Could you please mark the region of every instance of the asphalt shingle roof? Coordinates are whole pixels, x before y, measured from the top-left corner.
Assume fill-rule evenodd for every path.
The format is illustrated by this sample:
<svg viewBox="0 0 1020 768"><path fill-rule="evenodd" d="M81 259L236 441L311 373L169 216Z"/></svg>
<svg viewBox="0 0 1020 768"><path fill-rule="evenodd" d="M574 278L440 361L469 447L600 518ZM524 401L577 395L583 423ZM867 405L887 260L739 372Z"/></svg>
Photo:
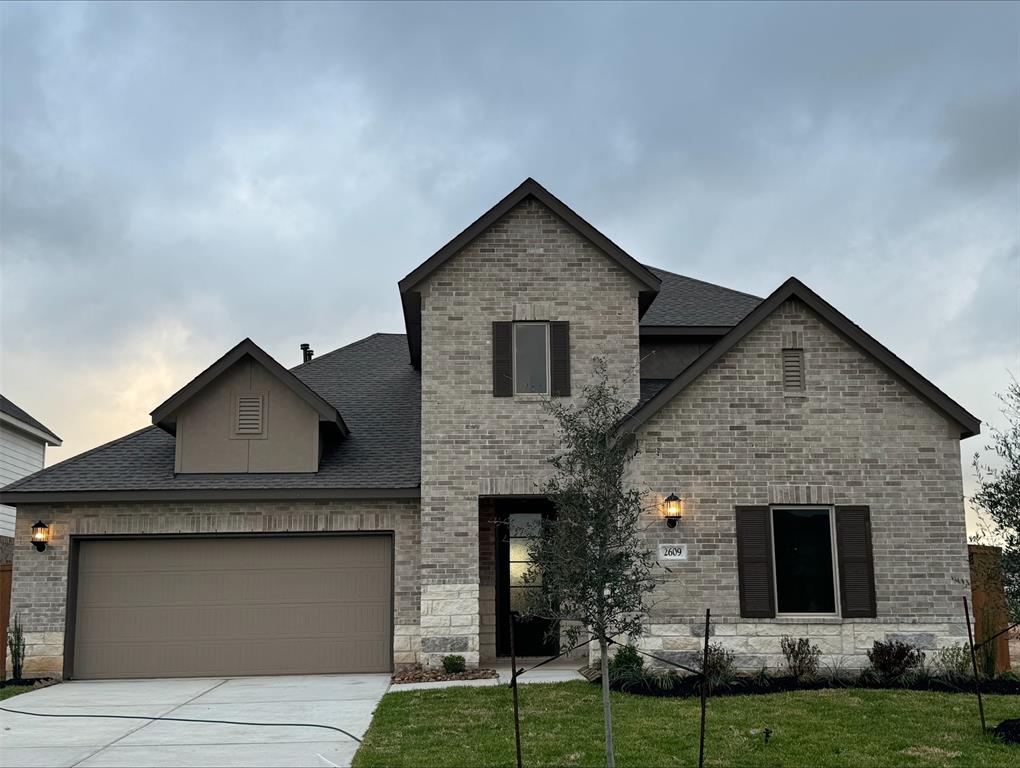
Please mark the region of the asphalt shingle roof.
<svg viewBox="0 0 1020 768"><path fill-rule="evenodd" d="M761 302L762 298L649 266L649 270L663 281L659 293L641 319L641 326L734 326Z"/></svg>
<svg viewBox="0 0 1020 768"><path fill-rule="evenodd" d="M0 412L4 413L51 436L55 441L60 442L60 438L48 428L40 422L7 398L0 394Z"/></svg>
<svg viewBox="0 0 1020 768"><path fill-rule="evenodd" d="M318 357L290 371L340 412L351 434L326 446L318 473L210 474L175 474L175 437L152 425L15 482L3 489L16 492L211 490L314 489L412 489L420 486L420 373L410 365L406 336L397 334L376 334ZM762 301L757 297L648 266L663 282L658 296L642 318L641 326L733 326ZM642 380L640 408L666 384L667 380ZM20 419L45 428L5 398L0 398L0 407Z"/></svg>
<svg viewBox="0 0 1020 768"><path fill-rule="evenodd" d="M420 482L420 375L409 363L405 335L376 334L293 368L292 372L342 413L351 433L325 449L318 473L212 474L174 474L175 438L156 426L150 426L8 485L4 490L23 492L242 489L334 489L416 488Z"/></svg>

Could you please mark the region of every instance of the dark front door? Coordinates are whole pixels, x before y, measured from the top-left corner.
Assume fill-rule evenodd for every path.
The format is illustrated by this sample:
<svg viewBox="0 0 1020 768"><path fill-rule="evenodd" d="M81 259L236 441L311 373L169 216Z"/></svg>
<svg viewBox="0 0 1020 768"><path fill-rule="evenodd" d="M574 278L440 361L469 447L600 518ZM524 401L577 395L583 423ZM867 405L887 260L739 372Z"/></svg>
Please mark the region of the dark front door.
<svg viewBox="0 0 1020 768"><path fill-rule="evenodd" d="M543 618L527 618L522 615L529 591L541 588L534 585L526 585L523 578L531 566L529 546L540 532L542 519L553 515L553 505L545 499L499 500L496 505L497 519L496 588L497 656L510 656L510 617L514 618L514 640L516 656L549 656L558 653L558 623Z"/></svg>

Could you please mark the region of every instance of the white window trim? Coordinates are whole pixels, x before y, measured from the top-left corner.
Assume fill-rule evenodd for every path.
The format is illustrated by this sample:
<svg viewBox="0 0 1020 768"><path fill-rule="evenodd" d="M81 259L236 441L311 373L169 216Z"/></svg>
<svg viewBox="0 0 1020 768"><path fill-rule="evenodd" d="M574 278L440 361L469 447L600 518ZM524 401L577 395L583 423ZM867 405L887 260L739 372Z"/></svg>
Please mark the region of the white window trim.
<svg viewBox="0 0 1020 768"><path fill-rule="evenodd" d="M830 506L777 505L769 507L769 530L772 567L774 604L776 609L776 618L813 619L841 618L840 591L837 552L835 524L835 508ZM774 511L826 511L829 515L830 544L831 548L832 578L834 598L834 612L800 613L779 612L778 581L776 569L776 549L774 537Z"/></svg>
<svg viewBox="0 0 1020 768"><path fill-rule="evenodd" d="M511 354L513 397L521 397L550 396L551 390L551 352L550 323L546 321L514 321L513 326ZM518 392L517 387L517 370L516 366L517 356L517 329L521 326L543 326L545 330L545 347L546 379L544 392Z"/></svg>

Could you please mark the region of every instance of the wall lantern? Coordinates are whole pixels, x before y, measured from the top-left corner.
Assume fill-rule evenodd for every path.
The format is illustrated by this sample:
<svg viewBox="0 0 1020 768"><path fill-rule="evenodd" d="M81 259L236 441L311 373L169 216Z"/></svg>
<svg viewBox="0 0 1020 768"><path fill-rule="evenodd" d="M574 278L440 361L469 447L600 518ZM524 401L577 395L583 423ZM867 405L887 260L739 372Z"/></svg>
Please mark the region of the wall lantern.
<svg viewBox="0 0 1020 768"><path fill-rule="evenodd" d="M44 552L49 541L50 535L49 527L40 520L32 526L32 542L38 552Z"/></svg>
<svg viewBox="0 0 1020 768"><path fill-rule="evenodd" d="M663 515L669 528L675 528L678 522L682 518L683 508L683 500L675 494L672 493L666 497L663 503Z"/></svg>

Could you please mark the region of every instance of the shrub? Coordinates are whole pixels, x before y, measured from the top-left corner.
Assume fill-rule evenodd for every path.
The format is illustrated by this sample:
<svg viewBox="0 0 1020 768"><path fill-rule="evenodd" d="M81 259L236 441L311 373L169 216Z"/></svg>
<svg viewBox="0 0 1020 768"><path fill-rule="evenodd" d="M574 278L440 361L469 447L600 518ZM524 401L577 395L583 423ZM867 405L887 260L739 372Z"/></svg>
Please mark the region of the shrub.
<svg viewBox="0 0 1020 768"><path fill-rule="evenodd" d="M699 671L703 672L710 687L732 682L736 675L734 664L735 657L733 653L725 649L721 644L713 643L708 646L707 660L699 654Z"/></svg>
<svg viewBox="0 0 1020 768"><path fill-rule="evenodd" d="M454 674L464 672L466 667L465 657L458 655L447 655L442 660L442 664L445 671L450 674Z"/></svg>
<svg viewBox="0 0 1020 768"><path fill-rule="evenodd" d="M972 662L968 648L960 645L953 645L939 650L932 660L932 671L937 675L949 678L971 678L973 674Z"/></svg>
<svg viewBox="0 0 1020 768"><path fill-rule="evenodd" d="M793 677L799 679L808 676L814 677L817 673L820 659L822 654L820 649L817 645L813 645L808 638L799 638L795 639L789 636L782 636L781 641L781 648L786 660L788 670Z"/></svg>
<svg viewBox="0 0 1020 768"><path fill-rule="evenodd" d="M621 680L635 680L641 678L644 670L644 660L635 647L628 644L619 647L616 653L609 661L609 671L610 681Z"/></svg>
<svg viewBox="0 0 1020 768"><path fill-rule="evenodd" d="M923 662L925 657L924 653L911 644L896 640L890 641L875 641L872 649L867 652L868 658L875 672L884 680L888 681L901 677L908 671L918 668Z"/></svg>
<svg viewBox="0 0 1020 768"><path fill-rule="evenodd" d="M7 641L12 668L12 675L14 679L23 679L23 664L26 647L26 643L22 626L20 622L20 615L16 613L14 616L8 631Z"/></svg>

